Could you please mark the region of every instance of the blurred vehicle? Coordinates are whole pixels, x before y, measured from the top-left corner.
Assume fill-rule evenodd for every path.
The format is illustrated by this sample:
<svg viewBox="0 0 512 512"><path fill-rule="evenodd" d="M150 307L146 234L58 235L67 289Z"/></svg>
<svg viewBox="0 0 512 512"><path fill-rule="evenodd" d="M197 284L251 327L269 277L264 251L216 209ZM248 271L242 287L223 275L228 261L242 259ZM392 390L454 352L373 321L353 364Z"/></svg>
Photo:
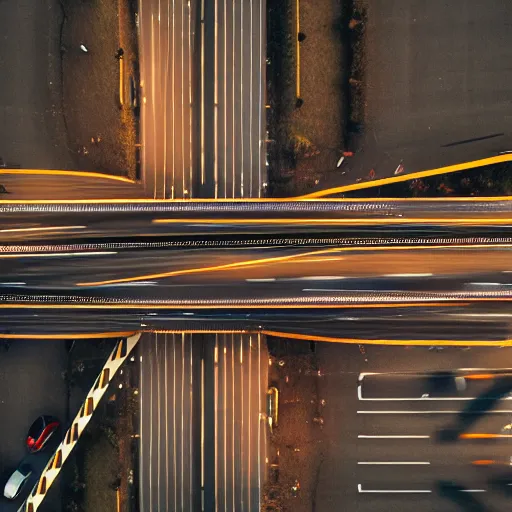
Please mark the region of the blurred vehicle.
<svg viewBox="0 0 512 512"><path fill-rule="evenodd" d="M476 466L512 466L512 455L511 457L500 459L481 459L472 461L472 464Z"/></svg>
<svg viewBox="0 0 512 512"><path fill-rule="evenodd" d="M14 472L10 477L7 482L4 489L4 497L11 499L15 499L19 494L21 490L31 475L32 473L32 468L27 464L22 463Z"/></svg>
<svg viewBox="0 0 512 512"><path fill-rule="evenodd" d="M279 393L278 389L274 386L273 386L268 389L267 394L267 412L268 422L271 429L278 425L278 409Z"/></svg>
<svg viewBox="0 0 512 512"><path fill-rule="evenodd" d="M28 449L31 453L35 453L41 450L60 426L60 424L58 420L52 416L42 415L35 420L29 429L26 443Z"/></svg>

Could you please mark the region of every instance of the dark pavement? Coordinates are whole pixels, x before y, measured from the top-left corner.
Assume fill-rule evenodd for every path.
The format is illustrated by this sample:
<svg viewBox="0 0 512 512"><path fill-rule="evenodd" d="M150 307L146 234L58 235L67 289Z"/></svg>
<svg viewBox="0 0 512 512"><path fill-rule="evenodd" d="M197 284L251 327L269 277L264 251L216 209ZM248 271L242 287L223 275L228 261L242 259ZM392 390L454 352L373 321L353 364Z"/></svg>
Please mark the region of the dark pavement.
<svg viewBox="0 0 512 512"><path fill-rule="evenodd" d="M0 52L0 64L2 71L2 79L0 85L0 155L8 165L17 165L23 168L51 169L72 168L72 162L68 150L62 108L60 45L59 37L62 20L61 8L58 0L20 0L15 2L7 1L0 2L0 31L3 43ZM5 181L0 176L0 183Z"/></svg>
<svg viewBox="0 0 512 512"><path fill-rule="evenodd" d="M141 510L197 510L204 503L205 510L220 509L258 511L265 468L266 438L266 425L260 418L260 413L265 412L268 359L264 337L257 335L146 334L139 343L141 402L139 488Z"/></svg>
<svg viewBox="0 0 512 512"><path fill-rule="evenodd" d="M365 69L364 94L366 109L364 135L359 136L360 151L338 171L333 171L331 179L318 185L318 189L354 183L357 178L367 179L368 172L373 168L377 179L391 177L402 160L406 173L436 168L493 156L512 149L512 92L511 87L512 73L508 64L512 56L509 20L512 15L512 4L498 0L454 2L435 0L425 3L406 0L374 0L368 2L362 63Z"/></svg>
<svg viewBox="0 0 512 512"><path fill-rule="evenodd" d="M204 109L202 132L204 143L204 162L202 161L201 197L228 198L257 198L263 196L266 180L266 107L266 3L262 0L243 0L239 2L222 0L218 2L205 2L203 47L205 59L201 72L202 98Z"/></svg>
<svg viewBox="0 0 512 512"><path fill-rule="evenodd" d="M425 348L383 347L366 346L366 355L361 354L357 346L318 344L317 351L320 365L319 396L326 401L323 430L321 434L323 459L316 491L316 510L412 510L461 510L456 503L466 493L454 492L449 499L441 495L437 487L440 481L452 482L467 490L469 495L485 504L485 510L507 510L509 496L492 485L493 468L471 466L471 461L485 459L500 459L507 455L508 439L488 441L466 439L442 444L437 436L440 430L462 424L470 417L464 431L476 433L500 433L501 428L511 420L512 410L509 400L500 400L490 412L470 415L459 414L470 401L461 400L491 387L495 380L486 380L487 384L470 382L467 393L446 392L443 401L434 395L423 375L439 371L455 370L465 375L496 373L497 369L509 369L510 348L498 349L473 348L469 350L446 348L439 352ZM361 372L406 372L402 385L379 394L381 401L367 399L373 397L361 378ZM396 375L379 377L385 382L388 378L398 379ZM361 396L358 400L358 384L362 387ZM416 400L407 400L412 394ZM430 396L421 398L425 392Z"/></svg>
<svg viewBox="0 0 512 512"><path fill-rule="evenodd" d="M51 445L36 455L28 455L25 443L26 435L31 424L40 414L49 414L58 417L61 421L65 421L66 401L66 386L61 374L67 367L67 354L64 341L60 340L10 340L11 348L0 356L0 409L3 420L0 426L1 451L0 466L2 496L0 510L17 510L22 501L21 497L11 505L3 497L3 490L6 480L23 459L34 467L36 473L41 471L53 453ZM60 507L60 498L57 484L56 490L50 494L50 503L55 511ZM23 496L29 493L36 480L36 474L25 488ZM60 441L58 433L55 437L56 445Z"/></svg>

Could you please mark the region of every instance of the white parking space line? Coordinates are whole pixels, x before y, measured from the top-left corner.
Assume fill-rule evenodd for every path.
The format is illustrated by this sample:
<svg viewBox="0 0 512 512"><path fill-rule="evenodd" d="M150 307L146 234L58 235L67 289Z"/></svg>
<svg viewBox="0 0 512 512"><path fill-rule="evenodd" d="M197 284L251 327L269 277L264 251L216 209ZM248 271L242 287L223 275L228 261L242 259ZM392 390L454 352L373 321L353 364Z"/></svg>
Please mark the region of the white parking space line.
<svg viewBox="0 0 512 512"><path fill-rule="evenodd" d="M430 462L422 462L408 461L404 462L394 461L366 461L364 462L357 462L358 465L430 465Z"/></svg>
<svg viewBox="0 0 512 512"><path fill-rule="evenodd" d="M427 377L430 375L419 373L420 374L392 373L360 373L358 378L357 395L360 401L386 402L415 401L469 401L478 399L478 397L463 397L459 396L445 397L433 397L429 396L413 397L377 398L367 398L363 397L362 385L365 377L378 375L387 376L398 376L414 378L415 377ZM460 369L456 371L475 371L498 372L509 370L506 368L503 369L476 368L472 369ZM498 399L501 401L512 400L512 396L508 396Z"/></svg>
<svg viewBox="0 0 512 512"><path fill-rule="evenodd" d="M359 440L360 439L428 439L431 437L428 435L358 435Z"/></svg>
<svg viewBox="0 0 512 512"><path fill-rule="evenodd" d="M407 494L428 493L432 493L432 491L428 489L416 490L379 490L363 489L361 484L358 484L358 492L361 493L379 493L383 494L387 493L389 494L402 493Z"/></svg>

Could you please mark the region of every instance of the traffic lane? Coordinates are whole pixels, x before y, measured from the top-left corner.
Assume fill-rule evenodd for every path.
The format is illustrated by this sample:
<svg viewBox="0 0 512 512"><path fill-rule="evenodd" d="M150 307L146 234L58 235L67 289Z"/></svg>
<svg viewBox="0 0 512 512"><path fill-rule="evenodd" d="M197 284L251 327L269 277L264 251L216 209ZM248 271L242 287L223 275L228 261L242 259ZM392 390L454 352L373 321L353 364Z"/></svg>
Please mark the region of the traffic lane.
<svg viewBox="0 0 512 512"><path fill-rule="evenodd" d="M494 0L484 6L476 2L468 2L461 9L439 2L432 2L427 6L412 5L403 0L373 2L367 7L365 29L365 57L372 65L365 68L364 89L366 112L365 132L362 138L363 151L354 157L354 165L350 162L345 175L335 180L339 185L363 178L374 168L378 178L391 177L402 160L406 171L432 169L495 155L499 152L509 150L512 144L510 117L512 106L509 100L511 73L506 64L511 57L508 42L510 38L507 21L512 13L510 6Z"/></svg>
<svg viewBox="0 0 512 512"><path fill-rule="evenodd" d="M0 426L0 433L2 458L0 460L0 473L3 477L2 482L2 489L7 479L22 460L27 459L37 472L42 470L52 453L51 445L38 454L28 456L25 444L27 432L33 421L41 414L48 414L59 418L61 422L65 422L67 394L66 386L62 374L67 368L67 353L64 340L10 340L10 349L2 355L0 367L0 411L3 418L8 418L8 421L3 421ZM52 441L58 444L60 437L59 432ZM1 510L11 510L6 504L2 503ZM16 500L16 508L21 503ZM26 489L30 493L29 484ZM35 484L36 475L33 479Z"/></svg>
<svg viewBox="0 0 512 512"><path fill-rule="evenodd" d="M234 203L202 203L197 201L173 202L122 201L113 203L35 204L0 203L6 225L0 232L0 240L19 240L22 229L27 240L50 240L56 235L52 231L32 228L58 226L83 226L78 237L108 236L113 237L125 236L140 237L147 235L169 236L184 235L234 235L265 234L270 236L312 234L334 234L360 239L375 237L390 238L390 228L402 227L406 230L402 238L415 237L422 241L429 234L436 238L477 236L502 239L510 234L509 224L511 214L509 201L389 201L372 204L364 201L340 202L335 201L275 203L270 202ZM109 181L109 185L118 190L136 185ZM60 183L66 183L69 178L56 177ZM89 184L97 181L88 177Z"/></svg>
<svg viewBox="0 0 512 512"><path fill-rule="evenodd" d="M200 346L192 344L191 335L168 334L146 334L140 347L141 419L139 430L141 442L140 455L140 503L141 509L163 508L168 509L194 509L193 503L197 503L197 481L199 469L195 463L198 439L194 438L194 422L199 421L192 407L200 395L199 385L200 373Z"/></svg>
<svg viewBox="0 0 512 512"><path fill-rule="evenodd" d="M156 199L191 197L192 159L191 137L192 133L192 74L195 64L191 46L193 41L193 19L195 7L184 1L173 4L154 0L150 2L140 2L141 46L141 79L143 86L142 135L142 170L146 191Z"/></svg>
<svg viewBox="0 0 512 512"><path fill-rule="evenodd" d="M509 250L489 247L478 249L397 250L353 251L340 248L319 249L281 248L240 248L221 250L198 249L122 251L111 250L19 255L0 255L3 261L0 277L2 283L16 282L23 283L27 286L84 286L144 284L171 286L194 284L228 283L246 288L282 291L293 288L305 296L320 292L338 292L363 289L386 290L423 290L464 289L468 291L482 291L486 289L506 289L512 279ZM373 279L370 289L363 281L369 278Z"/></svg>

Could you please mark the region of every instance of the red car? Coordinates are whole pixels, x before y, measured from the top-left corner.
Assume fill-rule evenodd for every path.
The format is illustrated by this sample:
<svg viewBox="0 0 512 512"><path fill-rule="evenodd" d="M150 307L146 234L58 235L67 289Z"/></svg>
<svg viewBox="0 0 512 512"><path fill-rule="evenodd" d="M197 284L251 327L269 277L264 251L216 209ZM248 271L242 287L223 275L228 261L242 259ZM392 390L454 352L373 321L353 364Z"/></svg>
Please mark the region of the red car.
<svg viewBox="0 0 512 512"><path fill-rule="evenodd" d="M38 417L31 426L29 430L26 443L28 449L31 453L35 453L41 450L56 431L59 428L60 424L58 420L51 416L43 415Z"/></svg>

